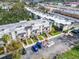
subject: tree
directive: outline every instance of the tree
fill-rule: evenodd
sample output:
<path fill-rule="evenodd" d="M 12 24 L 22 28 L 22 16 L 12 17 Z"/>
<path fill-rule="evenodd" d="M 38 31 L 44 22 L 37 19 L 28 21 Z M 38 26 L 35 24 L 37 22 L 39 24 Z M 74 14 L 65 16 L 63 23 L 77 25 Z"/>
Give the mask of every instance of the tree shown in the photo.
<path fill-rule="evenodd" d="M 16 11 L 19 11 L 24 9 L 24 3 L 18 2 L 14 4 L 12 10 L 14 11 L 18 10 Z"/>
<path fill-rule="evenodd" d="M 21 55 L 20 51 L 17 50 L 13 52 L 12 55 L 12 59 L 21 59 Z"/>
<path fill-rule="evenodd" d="M 4 34 L 2 38 L 5 43 L 6 43 L 4 47 L 4 53 L 8 52 L 6 50 L 7 43 L 11 40 L 11 37 L 8 35 Z"/>
<path fill-rule="evenodd" d="M 5 43 L 9 43 L 7 42 L 11 40 L 11 37 L 9 35 L 5 34 L 4 34 L 2 38 Z"/>
<path fill-rule="evenodd" d="M 6 46 L 7 52 L 15 51 L 23 47 L 21 43 L 22 42 L 17 41 L 13 41 L 12 39 L 11 43 Z"/>

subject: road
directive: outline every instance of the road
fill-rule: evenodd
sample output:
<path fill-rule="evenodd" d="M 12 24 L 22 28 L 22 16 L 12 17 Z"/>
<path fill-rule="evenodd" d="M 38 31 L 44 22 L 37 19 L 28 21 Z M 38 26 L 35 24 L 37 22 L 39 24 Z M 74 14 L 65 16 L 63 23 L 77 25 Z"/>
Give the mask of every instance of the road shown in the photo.
<path fill-rule="evenodd" d="M 27 50 L 26 48 L 27 54 L 22 56 L 22 59 L 43 59 L 41 58 L 49 59 L 53 59 L 53 57 L 57 54 L 59 54 L 69 50 L 72 46 L 73 48 L 73 44 L 79 42 L 79 37 L 77 36 L 72 37 L 68 36 L 63 36 L 65 35 L 61 36 L 60 36 L 56 38 L 48 40 L 50 41 L 54 41 L 56 43 L 54 45 L 49 48 L 44 48 L 40 49 L 38 53 L 35 53 L 31 51 L 31 48 L 27 48 Z"/>

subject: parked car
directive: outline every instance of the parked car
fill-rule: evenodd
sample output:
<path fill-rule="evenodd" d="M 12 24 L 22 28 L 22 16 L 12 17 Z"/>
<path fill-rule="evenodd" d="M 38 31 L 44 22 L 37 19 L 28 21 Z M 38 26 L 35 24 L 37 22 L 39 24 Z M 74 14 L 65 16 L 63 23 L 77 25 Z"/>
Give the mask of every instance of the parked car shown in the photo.
<path fill-rule="evenodd" d="M 37 42 L 36 45 L 37 45 L 39 49 L 41 49 L 43 45 L 42 46 L 42 42 Z"/>
<path fill-rule="evenodd" d="M 47 47 L 50 47 L 56 43 L 52 41 L 47 43 Z"/>
<path fill-rule="evenodd" d="M 33 47 L 31 48 L 33 52 L 38 52 L 38 46 L 37 45 L 33 45 L 35 46 L 31 46 Z"/>

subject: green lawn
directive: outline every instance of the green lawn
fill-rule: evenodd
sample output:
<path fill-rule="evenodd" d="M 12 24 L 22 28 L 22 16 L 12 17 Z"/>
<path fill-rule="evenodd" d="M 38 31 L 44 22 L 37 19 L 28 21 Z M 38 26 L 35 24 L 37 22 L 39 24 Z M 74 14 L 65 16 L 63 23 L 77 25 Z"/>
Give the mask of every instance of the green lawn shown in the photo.
<path fill-rule="evenodd" d="M 61 33 L 56 30 L 56 28 L 55 30 L 56 26 L 53 26 L 51 31 L 48 33 L 53 36 L 59 34 Z"/>
<path fill-rule="evenodd" d="M 32 39 L 34 42 L 34 43 L 38 41 L 38 40 L 33 37 Z"/>
<path fill-rule="evenodd" d="M 53 32 L 53 35 L 57 35 L 61 33 L 59 32 Z"/>
<path fill-rule="evenodd" d="M 41 35 L 44 37 L 47 37 L 46 33 L 44 31 Z"/>
<path fill-rule="evenodd" d="M 41 35 L 38 36 L 39 40 L 43 40 L 43 36 Z"/>
<path fill-rule="evenodd" d="M 75 47 L 71 50 L 65 53 L 58 56 L 57 55 L 57 59 L 79 59 L 79 45 Z"/>
<path fill-rule="evenodd" d="M 56 35 L 60 34 L 60 32 L 56 31 L 55 32 L 51 31 L 49 34 L 53 36 Z"/>
<path fill-rule="evenodd" d="M 31 39 L 27 39 L 28 44 L 32 44 L 32 43 Z"/>

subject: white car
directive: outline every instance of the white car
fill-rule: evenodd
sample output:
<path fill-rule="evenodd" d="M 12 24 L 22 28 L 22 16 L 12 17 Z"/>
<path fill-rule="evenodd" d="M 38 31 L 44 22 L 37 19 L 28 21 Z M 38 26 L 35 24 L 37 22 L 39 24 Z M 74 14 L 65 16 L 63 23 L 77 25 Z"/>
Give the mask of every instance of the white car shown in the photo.
<path fill-rule="evenodd" d="M 52 41 L 47 43 L 47 47 L 50 47 L 56 43 Z"/>

